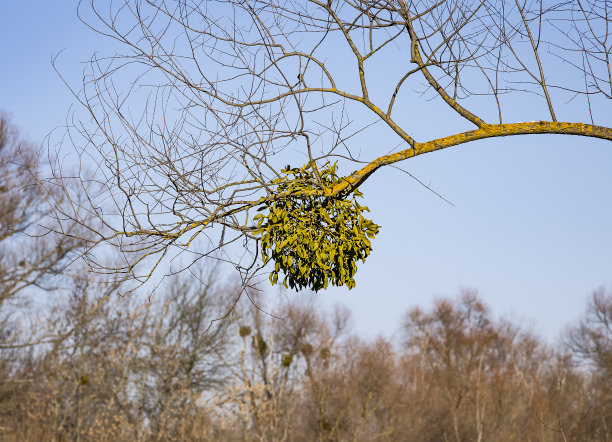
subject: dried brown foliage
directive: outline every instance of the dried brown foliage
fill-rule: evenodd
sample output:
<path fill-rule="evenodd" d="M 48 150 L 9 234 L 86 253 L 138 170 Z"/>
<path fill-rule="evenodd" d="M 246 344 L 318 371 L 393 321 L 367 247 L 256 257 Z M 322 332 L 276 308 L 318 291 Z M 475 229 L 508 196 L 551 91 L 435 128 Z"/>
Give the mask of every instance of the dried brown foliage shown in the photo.
<path fill-rule="evenodd" d="M 350 333 L 350 316 L 340 308 L 326 314 L 301 294 L 299 299 L 276 305 L 273 317 L 250 304 L 236 303 L 241 284 L 221 284 L 218 269 L 195 270 L 171 279 L 157 289 L 152 298 L 123 295 L 122 280 L 101 277 L 83 265 L 57 280 L 50 269 L 67 258 L 63 248 L 50 247 L 47 241 L 34 241 L 38 223 L 53 221 L 13 200 L 23 190 L 25 201 L 39 201 L 35 178 L 21 171 L 16 154 L 25 150 L 0 150 L 0 177 L 7 183 L 24 183 L 7 190 L 14 198 L 5 200 L 14 210 L 2 213 L 2 256 L 25 253 L 35 257 L 44 251 L 47 261 L 28 261 L 22 266 L 3 259 L 0 293 L 7 294 L 0 304 L 0 334 L 0 439 L 8 441 L 189 441 L 194 440 L 235 441 L 334 441 L 359 440 L 416 441 L 518 440 L 523 441 L 608 441 L 612 439 L 612 326 L 612 291 L 598 290 L 589 301 L 584 318 L 567 332 L 565 343 L 552 348 L 508 321 L 495 319 L 476 293 L 468 291 L 456 299 L 438 299 L 429 310 L 415 308 L 407 312 L 401 325 L 401 339 L 395 342 L 382 338 L 369 341 Z M 36 302 L 42 309 L 24 308 L 11 302 L 18 294 L 35 298 L 33 287 L 47 287 L 46 296 Z M 255 305 L 263 305 L 264 298 L 254 298 Z M 41 283 L 55 281 L 57 287 Z"/>
<path fill-rule="evenodd" d="M 151 305 L 116 296 L 116 286 L 93 283 L 85 272 L 40 326 L 40 332 L 49 338 L 44 345 L 1 355 L 4 380 L 0 392 L 0 426 L 3 440 L 241 440 L 250 441 L 373 440 L 406 441 L 522 440 L 527 441 L 609 441 L 612 407 L 608 374 L 597 363 L 608 356 L 609 349 L 600 346 L 586 353 L 574 343 L 597 332 L 600 339 L 612 339 L 609 330 L 603 335 L 591 318 L 601 317 L 612 296 L 601 291 L 591 300 L 584 322 L 568 334 L 570 345 L 552 349 L 508 322 L 495 320 L 476 294 L 469 292 L 456 299 L 439 299 L 430 310 L 413 309 L 406 314 L 400 344 L 380 338 L 367 342 L 348 332 L 348 315 L 340 310 L 326 317 L 314 305 L 292 301 L 274 310 L 284 319 L 276 319 L 253 308 L 238 308 L 232 321 L 204 331 L 225 306 L 219 299 L 231 303 L 235 291 L 212 282 L 208 285 L 183 279 L 170 283 Z M 580 365 L 586 358 L 592 365 Z"/>

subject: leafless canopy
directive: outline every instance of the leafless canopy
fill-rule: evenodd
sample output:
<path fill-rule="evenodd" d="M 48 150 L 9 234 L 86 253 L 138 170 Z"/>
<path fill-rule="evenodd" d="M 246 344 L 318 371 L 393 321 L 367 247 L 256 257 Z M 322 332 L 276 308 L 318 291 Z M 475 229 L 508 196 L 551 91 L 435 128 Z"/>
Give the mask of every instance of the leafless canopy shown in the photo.
<path fill-rule="evenodd" d="M 63 220 L 62 225 L 46 225 L 56 230 L 64 229 L 62 235 L 51 234 L 40 225 L 49 213 L 45 204 L 46 195 L 61 204 L 62 193 L 46 193 L 37 183 L 40 171 L 36 149 L 22 137 L 11 123 L 9 117 L 0 112 L 0 305 L 15 302 L 21 292 L 29 288 L 52 289 L 54 285 L 48 276 L 60 274 L 71 258 L 71 253 L 81 245 L 74 225 Z M 0 315 L 1 324 L 5 315 Z"/>
<path fill-rule="evenodd" d="M 422 154 L 484 138 L 528 134 L 568 134 L 612 140 L 609 100 L 612 96 L 611 50 L 612 1 L 451 0 L 326 0 L 242 0 L 238 1 L 126 0 L 115 2 L 83 0 L 78 10 L 83 23 L 117 43 L 115 55 L 95 54 L 84 71 L 82 86 L 72 90 L 90 116 L 75 122 L 69 135 L 78 155 L 79 174 L 75 177 L 64 172 L 71 161 L 59 156 L 51 183 L 69 192 L 75 185 L 83 188 L 87 197 L 56 206 L 58 220 L 77 220 L 94 234 L 87 252 L 91 264 L 105 270 L 96 251 L 109 244 L 119 248 L 125 259 L 122 267 L 110 269 L 146 282 L 165 257 L 175 257 L 178 250 L 192 254 L 189 263 L 207 255 L 233 263 L 244 275 L 256 273 L 259 265 L 252 218 L 257 207 L 278 197 L 274 183 L 285 164 L 318 166 L 337 161 L 345 179 L 332 189 L 319 190 L 332 198 L 348 195 L 379 168 Z M 432 137 L 420 127 L 429 117 L 418 110 L 433 104 L 457 119 L 444 127 Z M 390 130 L 397 135 L 397 145 L 362 145 L 363 130 L 375 122 L 378 131 Z"/>

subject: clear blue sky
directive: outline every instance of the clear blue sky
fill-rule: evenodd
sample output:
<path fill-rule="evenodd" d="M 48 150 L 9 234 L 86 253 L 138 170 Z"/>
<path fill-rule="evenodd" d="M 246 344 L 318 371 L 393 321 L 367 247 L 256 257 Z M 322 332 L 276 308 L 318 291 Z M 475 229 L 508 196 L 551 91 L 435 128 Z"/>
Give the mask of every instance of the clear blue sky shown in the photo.
<path fill-rule="evenodd" d="M 362 187 L 373 219 L 384 227 L 373 244 L 374 250 L 367 263 L 359 267 L 356 290 L 334 289 L 319 293 L 325 307 L 339 301 L 353 310 L 356 329 L 365 335 L 392 334 L 398 326 L 401 315 L 414 305 L 428 306 L 435 296 L 454 295 L 462 288 L 476 288 L 497 315 L 511 315 L 551 340 L 583 312 L 588 295 L 599 286 L 612 284 L 612 143 L 576 137 L 533 136 L 480 141 L 410 160 L 401 165 L 454 203 L 455 207 L 448 205 L 396 169 L 382 170 Z M 107 42 L 84 27 L 77 19 L 75 1 L 56 2 L 23 0 L 4 4 L 0 36 L 3 46 L 0 74 L 0 108 L 11 113 L 14 122 L 34 141 L 40 143 L 55 128 L 62 125 L 74 101 L 66 87 L 51 66 L 51 57 L 60 53 L 57 64 L 67 80 L 78 87 L 82 65 L 94 51 L 106 49 Z M 393 146 L 398 141 L 375 139 Z"/>

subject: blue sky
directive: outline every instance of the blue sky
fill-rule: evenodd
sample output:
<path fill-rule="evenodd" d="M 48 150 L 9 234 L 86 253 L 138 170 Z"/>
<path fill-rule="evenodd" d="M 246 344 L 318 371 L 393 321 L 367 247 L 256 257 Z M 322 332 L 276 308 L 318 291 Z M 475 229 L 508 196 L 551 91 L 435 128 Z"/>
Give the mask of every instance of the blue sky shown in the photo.
<path fill-rule="evenodd" d="M 431 186 L 455 205 L 449 205 L 419 185 L 407 175 L 391 168 L 380 171 L 362 187 L 372 218 L 384 228 L 373 243 L 374 250 L 367 263 L 359 266 L 355 290 L 333 289 L 319 293 L 325 309 L 338 301 L 353 310 L 355 329 L 367 336 L 390 335 L 398 328 L 402 314 L 413 305 L 428 306 L 436 296 L 455 295 L 463 288 L 475 288 L 496 314 L 514 317 L 550 340 L 583 313 L 587 297 L 595 288 L 612 284 L 612 145 L 608 142 L 575 137 L 549 136 L 530 136 L 481 141 L 409 160 L 401 166 Z M 51 66 L 52 57 L 58 55 L 57 65 L 69 83 L 78 86 L 84 62 L 96 51 L 108 51 L 108 41 L 86 29 L 76 18 L 76 1 L 53 2 L 24 0 L 3 5 L 4 20 L 0 32 L 3 45 L 3 59 L 0 71 L 0 108 L 9 113 L 22 131 L 38 144 L 56 128 L 63 125 L 74 101 L 68 89 Z M 396 145 L 397 141 L 369 132 L 363 140 Z M 60 140 L 58 136 L 51 136 L 52 143 Z"/>

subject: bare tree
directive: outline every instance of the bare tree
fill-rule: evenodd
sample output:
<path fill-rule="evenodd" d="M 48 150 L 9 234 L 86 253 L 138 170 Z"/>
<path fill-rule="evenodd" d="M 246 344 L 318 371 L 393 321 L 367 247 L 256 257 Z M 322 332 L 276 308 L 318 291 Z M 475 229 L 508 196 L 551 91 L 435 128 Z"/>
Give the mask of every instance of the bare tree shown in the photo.
<path fill-rule="evenodd" d="M 186 250 L 192 258 L 180 261 L 186 265 L 204 256 L 232 262 L 241 272 L 245 286 L 270 258 L 276 265 L 270 276 L 274 284 L 283 272 L 286 285 L 319 289 L 331 284 L 353 286 L 357 261 L 366 259 L 379 226 L 364 218 L 356 199 L 358 187 L 378 170 L 416 156 L 486 138 L 533 134 L 577 135 L 612 140 L 609 101 L 612 96 L 610 2 L 579 0 L 553 2 L 533 1 L 308 0 L 186 1 L 125 0 L 112 3 L 84 0 L 79 3 L 79 15 L 88 26 L 118 43 L 117 55 L 93 55 L 75 96 L 88 112 L 89 121 L 75 122 L 70 135 L 81 165 L 94 164 L 92 175 L 66 177 L 58 160 L 52 182 L 69 193 L 71 183 L 85 190 L 88 198 L 55 205 L 59 220 L 75 220 L 93 232 L 87 256 L 100 271 L 113 270 L 145 282 L 167 257 Z M 441 112 L 450 112 L 448 128 L 420 141 L 419 106 L 431 99 Z M 359 135 L 372 124 L 397 136 L 398 146 L 360 146 Z M 126 261 L 116 270 L 102 267 L 96 252 L 104 243 L 120 249 Z"/>
<path fill-rule="evenodd" d="M 81 242 L 77 239 L 69 236 L 47 235 L 39 225 L 46 216 L 48 207 L 45 203 L 45 193 L 37 183 L 39 166 L 36 147 L 21 136 L 6 114 L 0 113 L 0 413 L 3 417 L 14 412 L 14 407 L 23 400 L 29 387 L 29 376 L 33 358 L 29 346 L 32 332 L 23 326 L 23 316 L 33 320 L 35 316 L 33 310 L 24 315 L 24 306 L 28 304 L 35 289 L 52 289 L 58 281 L 53 277 L 62 272 L 70 252 Z M 0 422 L 0 434 L 4 431 Z"/>
<path fill-rule="evenodd" d="M 193 277 L 181 277 L 168 281 L 158 302 L 152 303 L 132 297 L 118 297 L 118 285 L 111 281 L 97 281 L 98 275 L 83 271 L 74 275 L 71 284 L 55 296 L 50 311 L 38 325 L 37 335 L 43 337 L 28 360 L 26 353 L 31 347 L 23 348 L 21 358 L 12 370 L 2 370 L 7 378 L 0 385 L 0 436 L 4 440 L 211 440 L 214 427 L 210 420 L 217 401 L 214 394 L 226 378 L 226 371 L 217 353 L 225 353 L 232 342 L 231 336 L 225 336 L 226 325 L 219 323 L 210 328 L 210 321 L 227 310 L 234 297 L 232 287 L 221 284 L 211 272 L 202 271 Z M 0 353 L 0 363 L 5 362 L 6 353 Z"/>
<path fill-rule="evenodd" d="M 278 317 L 274 317 L 253 308 L 237 315 L 237 324 L 230 330 L 241 337 L 241 344 L 237 349 L 238 357 L 233 359 L 230 354 L 222 355 L 234 379 L 221 393 L 226 399 L 226 405 L 232 412 L 240 424 L 242 440 L 308 440 L 314 437 L 303 426 L 308 426 L 311 412 L 323 405 L 315 398 L 305 401 L 304 383 L 308 387 L 321 381 L 320 368 L 328 363 L 331 356 L 344 336 L 349 318 L 346 310 L 336 309 L 329 318 L 316 311 L 314 304 L 302 300 L 289 301 L 279 308 Z"/>
<path fill-rule="evenodd" d="M 83 231 L 77 233 L 78 227 L 75 223 L 63 222 L 64 231 L 60 234 L 48 232 L 48 227 L 55 226 L 57 231 L 58 224 L 51 224 L 49 217 L 49 207 L 45 202 L 50 195 L 60 202 L 63 195 L 57 192 L 50 193 L 38 184 L 44 165 L 40 164 L 37 148 L 22 137 L 6 115 L 0 114 L 0 350 L 16 345 L 26 345 L 17 335 L 18 327 L 13 323 L 18 312 L 18 307 L 26 303 L 36 289 L 51 290 L 59 285 L 58 275 L 62 274 L 71 257 L 76 255 L 74 250 L 83 245 Z"/>
<path fill-rule="evenodd" d="M 10 441 L 34 440 L 135 441 L 174 440 L 266 441 L 359 440 L 414 441 L 509 439 L 548 441 L 577 440 L 608 441 L 611 414 L 609 376 L 603 365 L 577 366 L 574 359 L 595 354 L 578 349 L 570 354 L 564 346 L 547 347 L 537 338 L 519 331 L 518 326 L 494 318 L 478 297 L 470 292 L 457 299 L 440 299 L 430 309 L 410 309 L 402 326 L 404 345 L 395 345 L 382 338 L 367 340 L 346 333 L 347 313 L 324 316 L 300 295 L 277 309 L 282 321 L 255 309 L 235 308 L 233 322 L 208 328 L 211 319 L 223 313 L 234 300 L 236 287 L 215 284 L 215 275 L 205 272 L 206 279 L 182 276 L 165 285 L 161 301 L 150 303 L 139 297 L 118 297 L 115 282 L 99 282 L 92 272 L 75 273 L 71 284 L 55 296 L 50 313 L 36 325 L 40 334 L 49 338 L 38 345 L 0 351 L 0 439 Z M 591 336 L 602 324 L 591 315 L 593 303 L 585 320 Z M 605 312 L 605 296 L 595 309 Z"/>
<path fill-rule="evenodd" d="M 5 301 L 13 298 L 23 289 L 33 286 L 44 287 L 49 275 L 61 273 L 67 254 L 79 244 L 78 240 L 67 235 L 45 235 L 45 231 L 40 226 L 48 212 L 48 207 L 45 203 L 45 193 L 37 184 L 38 174 L 40 173 L 36 149 L 21 137 L 6 115 L 0 115 L 0 256 L 0 305 Z"/>
<path fill-rule="evenodd" d="M 588 383 L 587 387 L 591 394 L 591 403 L 592 411 L 584 418 L 585 424 L 589 426 L 604 440 L 609 440 L 612 436 L 612 385 L 610 381 L 612 377 L 612 293 L 608 290 L 600 289 L 594 292 L 587 305 L 586 313 L 577 326 L 568 330 L 566 337 L 567 344 L 576 360 L 586 364 L 589 369 Z"/>
<path fill-rule="evenodd" d="M 585 317 L 581 320 L 579 325 L 568 332 L 567 341 L 569 346 L 578 357 L 594 365 L 603 375 L 608 377 L 612 376 L 612 294 L 602 289 L 600 289 L 594 292 L 588 304 Z"/>

